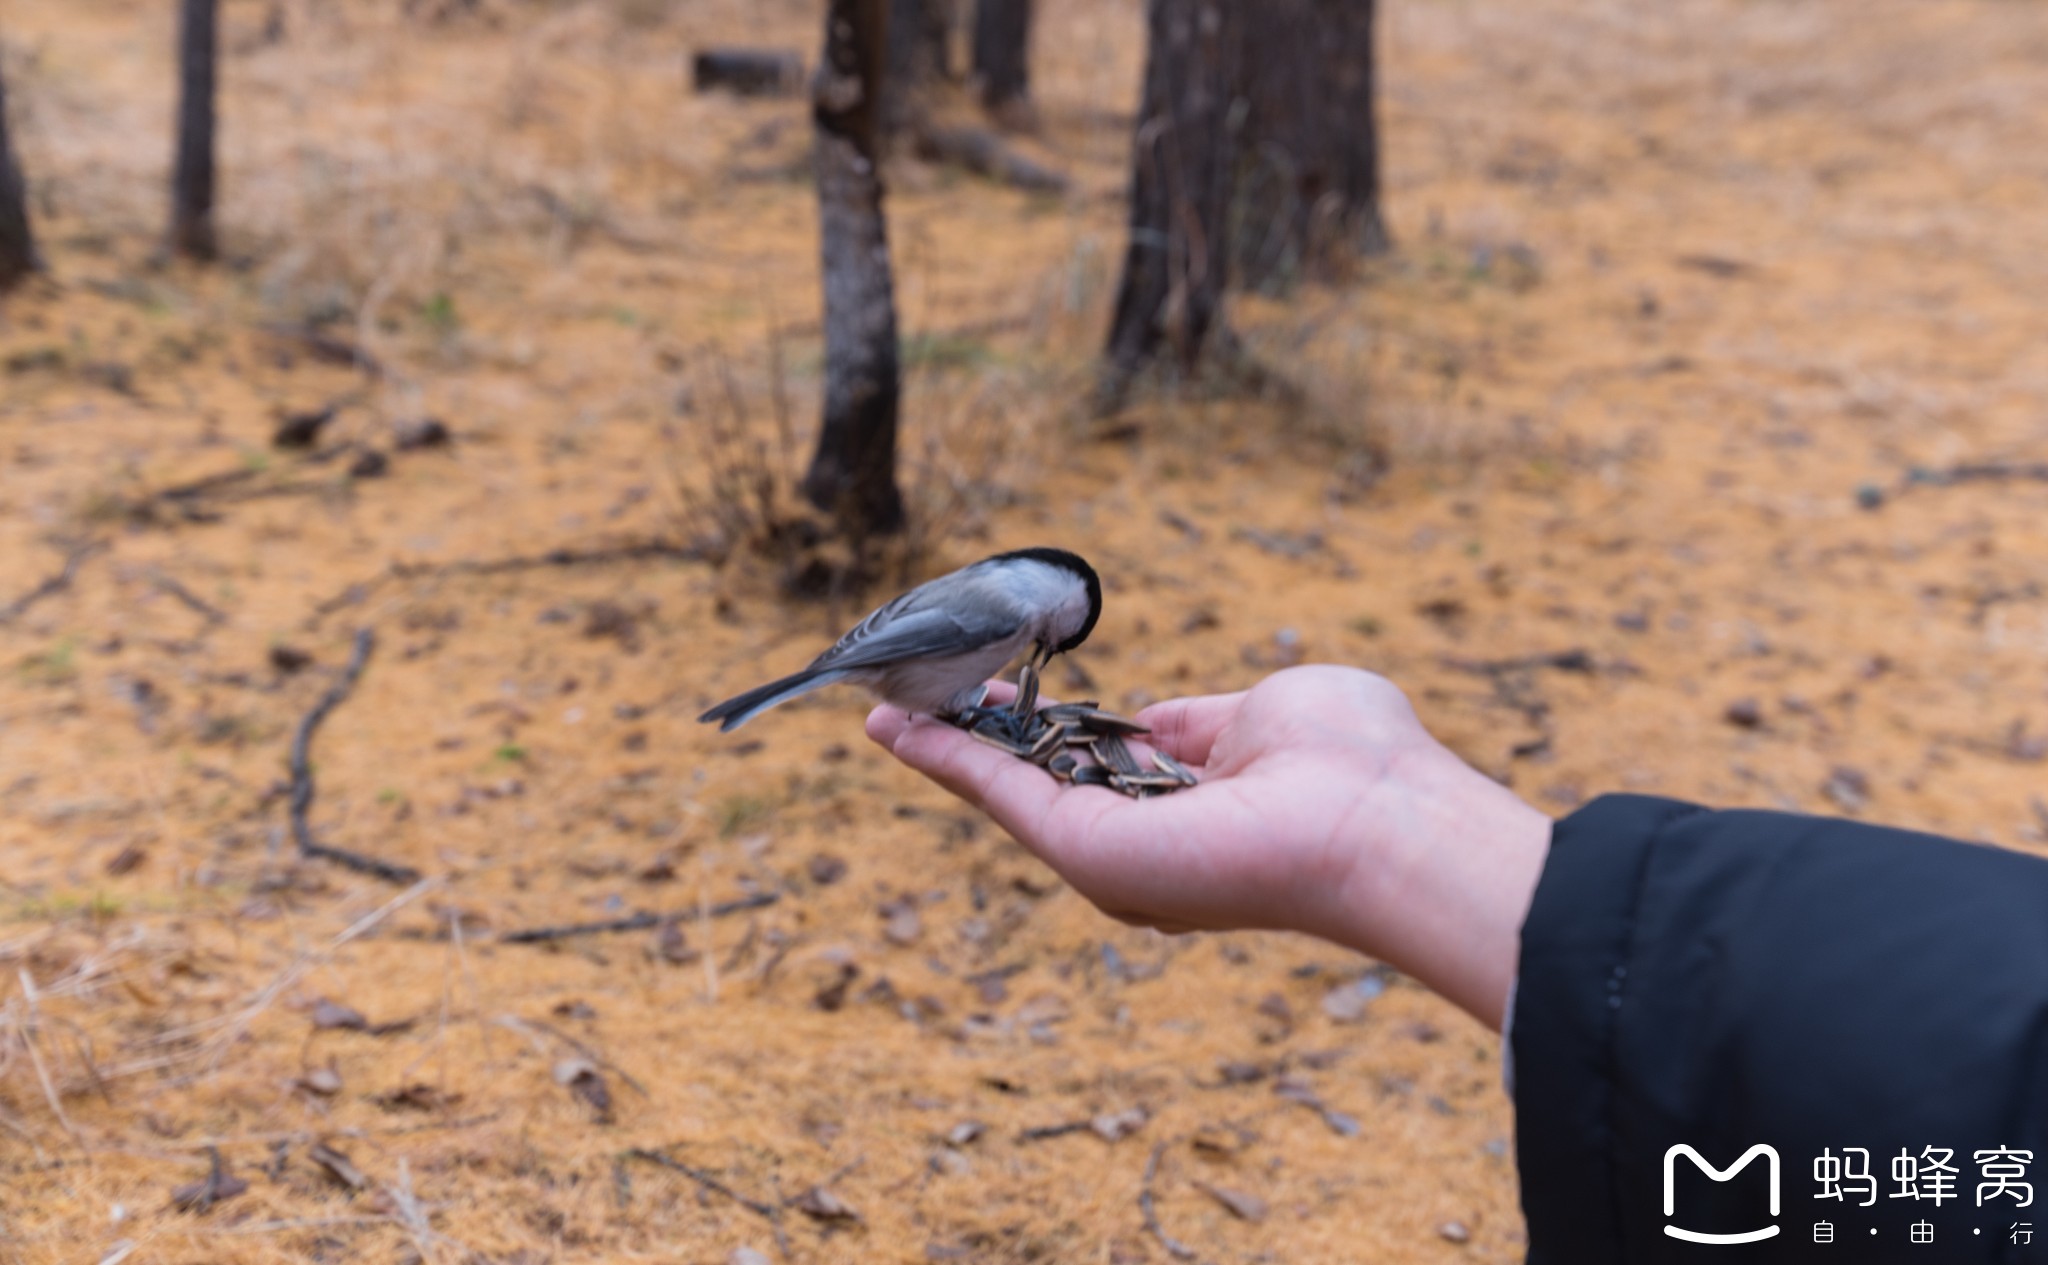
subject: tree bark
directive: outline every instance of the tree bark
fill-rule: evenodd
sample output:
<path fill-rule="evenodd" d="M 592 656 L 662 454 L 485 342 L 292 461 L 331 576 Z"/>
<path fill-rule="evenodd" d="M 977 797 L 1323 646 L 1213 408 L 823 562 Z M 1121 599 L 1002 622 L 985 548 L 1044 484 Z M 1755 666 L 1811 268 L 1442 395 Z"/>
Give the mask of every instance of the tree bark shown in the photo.
<path fill-rule="evenodd" d="M 1147 0 L 1148 47 L 1142 99 L 1134 130 L 1128 245 L 1107 348 L 1110 377 L 1105 385 L 1113 402 L 1141 367 L 1167 350 L 1181 370 L 1193 371 L 1220 320 L 1229 267 L 1228 221 L 1234 151 L 1228 116 L 1237 72 L 1239 0 Z"/>
<path fill-rule="evenodd" d="M 972 38 L 973 73 L 978 81 L 981 103 L 990 114 L 1003 120 L 1028 118 L 1031 112 L 1029 92 L 1029 46 L 1034 0 L 976 0 Z"/>
<path fill-rule="evenodd" d="M 1241 95 L 1245 109 L 1233 210 L 1232 256 L 1239 278 L 1247 287 L 1283 291 L 1306 275 L 1326 275 L 1340 266 L 1346 254 L 1379 254 L 1389 245 L 1379 205 L 1379 148 L 1375 113 L 1374 0 L 1264 0 L 1258 22 L 1248 24 Z"/>
<path fill-rule="evenodd" d="M 172 179 L 169 242 L 172 251 L 193 259 L 210 260 L 218 254 L 213 218 L 215 195 L 215 148 L 218 42 L 217 0 L 182 0 L 179 42 L 180 99 L 178 109 L 176 160 Z"/>
<path fill-rule="evenodd" d="M 890 0 L 829 0 L 824 55 L 813 88 L 825 310 L 826 376 L 823 427 L 802 491 L 813 505 L 833 515 L 841 530 L 856 539 L 901 530 L 906 515 L 894 475 L 900 383 L 897 329 L 879 162 L 883 76 Z"/>
<path fill-rule="evenodd" d="M 887 0 L 887 52 L 882 84 L 884 141 L 913 132 L 924 126 L 927 98 L 937 81 L 950 76 L 949 54 L 952 20 L 952 0 Z"/>
<path fill-rule="evenodd" d="M 14 155 L 6 115 L 6 98 L 4 82 L 0 82 L 0 293 L 8 290 L 41 267 L 27 214 L 25 182 Z"/>

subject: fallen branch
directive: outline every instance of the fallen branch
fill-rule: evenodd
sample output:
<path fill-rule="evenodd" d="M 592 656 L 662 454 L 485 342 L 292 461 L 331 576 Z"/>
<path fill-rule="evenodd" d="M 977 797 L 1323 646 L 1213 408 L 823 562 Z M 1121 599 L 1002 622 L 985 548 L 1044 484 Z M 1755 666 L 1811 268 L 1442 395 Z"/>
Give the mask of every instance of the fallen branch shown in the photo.
<path fill-rule="evenodd" d="M 689 923 L 773 905 L 780 900 L 780 893 L 761 892 L 704 907 L 695 907 L 671 913 L 644 911 L 619 919 L 525 929 L 509 932 L 497 937 L 500 943 L 542 943 L 580 936 L 653 929 L 666 923 Z"/>
<path fill-rule="evenodd" d="M 105 541 L 93 540 L 77 546 L 68 554 L 62 568 L 29 591 L 4 607 L 0 607 L 0 625 L 11 623 L 40 601 L 70 587 L 81 565 L 91 556 L 107 547 Z"/>
<path fill-rule="evenodd" d="M 914 129 L 913 140 L 916 156 L 926 161 L 955 165 L 986 178 L 1030 192 L 1065 193 L 1071 187 L 1068 178 L 1062 173 L 1025 157 L 992 132 L 979 127 L 953 127 L 923 126 Z"/>
<path fill-rule="evenodd" d="M 420 880 L 419 870 L 317 842 L 306 819 L 316 793 L 309 758 L 311 740 L 320 723 L 351 694 L 375 645 L 374 632 L 365 626 L 356 633 L 350 658 L 340 677 L 300 723 L 292 741 L 289 760 L 290 784 L 289 814 L 293 837 L 302 858 L 327 860 L 392 883 L 409 884 Z"/>
<path fill-rule="evenodd" d="M 1146 1230 L 1157 1238 L 1170 1255 L 1181 1260 L 1194 1260 L 1198 1255 L 1195 1250 L 1167 1234 L 1157 1215 L 1153 1185 L 1161 1157 L 1169 1142 L 1162 1140 L 1155 1145 L 1150 1154 L 1144 1173 L 1138 1202 Z"/>

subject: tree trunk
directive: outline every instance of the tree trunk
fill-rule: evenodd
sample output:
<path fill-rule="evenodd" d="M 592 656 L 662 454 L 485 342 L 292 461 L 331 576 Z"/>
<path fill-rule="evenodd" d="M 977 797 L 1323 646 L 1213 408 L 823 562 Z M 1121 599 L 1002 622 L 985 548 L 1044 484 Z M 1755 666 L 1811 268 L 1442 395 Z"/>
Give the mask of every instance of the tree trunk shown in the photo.
<path fill-rule="evenodd" d="M 1266 0 L 1257 23 L 1249 24 L 1241 90 L 1245 118 L 1233 205 L 1232 258 L 1243 285 L 1271 291 L 1285 290 L 1305 275 L 1328 274 L 1350 253 L 1381 253 L 1389 245 L 1379 207 L 1378 141 L 1374 105 L 1373 0 Z"/>
<path fill-rule="evenodd" d="M 1028 55 L 1034 0 L 976 0 L 972 41 L 973 72 L 978 81 L 981 103 L 988 112 L 1000 120 L 1029 120 L 1030 114 Z"/>
<path fill-rule="evenodd" d="M 1222 299 L 1229 276 L 1228 221 L 1234 148 L 1229 116 L 1239 43 L 1236 13 L 1241 0 L 1148 0 L 1148 47 L 1142 99 L 1134 130 L 1128 245 L 1108 343 L 1108 402 L 1113 403 L 1140 369 L 1167 349 L 1182 371 L 1193 371 L 1221 320 Z"/>
<path fill-rule="evenodd" d="M 9 290 L 40 266 L 27 214 L 25 181 L 15 159 L 7 124 L 5 86 L 0 81 L 0 293 Z"/>
<path fill-rule="evenodd" d="M 213 218 L 215 194 L 216 71 L 218 56 L 217 0 L 182 0 L 179 45 L 180 92 L 175 166 L 172 180 L 169 243 L 173 252 L 204 261 L 215 257 L 217 250 Z"/>
<path fill-rule="evenodd" d="M 885 140 L 916 131 L 925 124 L 926 99 L 939 80 L 950 76 L 949 54 L 952 20 L 952 0 L 887 0 L 887 53 L 882 85 Z"/>
<path fill-rule="evenodd" d="M 834 516 L 842 530 L 855 538 L 901 530 L 905 511 L 894 472 L 900 386 L 897 330 L 879 159 L 882 78 L 890 0 L 829 0 L 824 55 L 813 88 L 825 308 L 826 381 L 822 432 L 802 490 L 811 503 Z"/>

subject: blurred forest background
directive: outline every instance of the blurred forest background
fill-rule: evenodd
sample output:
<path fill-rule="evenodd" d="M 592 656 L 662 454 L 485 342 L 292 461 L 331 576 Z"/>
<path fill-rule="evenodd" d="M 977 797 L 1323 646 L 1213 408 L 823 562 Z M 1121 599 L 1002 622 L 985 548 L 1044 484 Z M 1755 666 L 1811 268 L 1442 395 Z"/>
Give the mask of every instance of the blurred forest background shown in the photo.
<path fill-rule="evenodd" d="M 725 739 L 693 723 L 704 704 L 805 658 L 897 585 L 1011 546 L 1058 543 L 1090 556 L 1109 588 L 1102 626 L 1047 684 L 1124 710 L 1318 660 L 1387 672 L 1466 758 L 1552 812 L 1615 789 L 1863 816 L 2048 851 L 2048 149 L 2048 7 L 2009 0 L 1404 1 L 1380 7 L 1222 0 L 802 0 L 6 0 L 0 47 L 0 1256 L 10 1261 L 1503 1261 L 1523 1248 L 1498 1039 L 1385 968 L 1285 935 L 1159 937 L 1102 919 L 1011 842 L 861 741 L 859 698 L 828 692 Z"/>

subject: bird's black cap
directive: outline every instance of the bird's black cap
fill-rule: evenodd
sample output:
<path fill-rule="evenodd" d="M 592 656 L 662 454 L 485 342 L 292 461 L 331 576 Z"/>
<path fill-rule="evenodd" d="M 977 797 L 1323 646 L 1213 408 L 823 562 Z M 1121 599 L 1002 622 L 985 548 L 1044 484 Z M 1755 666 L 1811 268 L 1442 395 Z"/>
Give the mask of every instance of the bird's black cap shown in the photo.
<path fill-rule="evenodd" d="M 1031 560 L 1066 569 L 1081 577 L 1085 584 L 1089 607 L 1087 618 L 1075 635 L 1052 649 L 1053 654 L 1065 653 L 1084 643 L 1098 621 L 1102 606 L 1102 593 L 1099 576 L 1087 561 L 1073 552 L 1053 547 L 1032 547 L 997 555 L 987 560 L 993 562 L 1009 560 Z"/>

